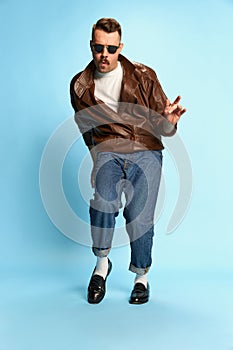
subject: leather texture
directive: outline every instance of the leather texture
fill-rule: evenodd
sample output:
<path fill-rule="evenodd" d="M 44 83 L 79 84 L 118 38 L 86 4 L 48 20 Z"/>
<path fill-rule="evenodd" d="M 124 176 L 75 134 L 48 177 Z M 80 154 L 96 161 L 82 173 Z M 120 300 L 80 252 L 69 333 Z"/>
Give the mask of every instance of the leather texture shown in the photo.
<path fill-rule="evenodd" d="M 90 149 L 94 146 L 99 145 L 99 151 L 133 152 L 147 149 L 160 150 L 164 148 L 161 140 L 161 136 L 172 136 L 176 131 L 176 126 L 169 130 L 169 123 L 163 114 L 167 97 L 163 91 L 156 74 L 152 69 L 144 65 L 137 63 L 133 63 L 123 56 L 119 54 L 119 59 L 123 69 L 123 79 L 118 112 L 114 111 L 101 101 L 96 99 L 94 95 L 95 86 L 94 81 L 94 76 L 95 66 L 93 61 L 81 72 L 76 75 L 72 80 L 70 86 L 71 103 L 75 111 L 75 120 L 78 125 L 86 144 Z"/>
<path fill-rule="evenodd" d="M 106 282 L 107 278 L 110 273 L 112 268 L 112 264 L 110 260 L 108 258 L 108 272 L 105 280 L 102 276 L 96 275 L 94 274 L 95 270 L 94 268 L 94 270 L 91 278 L 89 283 L 88 290 L 88 302 L 92 304 L 96 304 L 100 303 L 103 299 L 105 295 L 106 291 Z"/>
<path fill-rule="evenodd" d="M 129 301 L 130 304 L 141 304 L 145 303 L 149 301 L 149 283 L 147 287 L 147 288 L 141 283 L 136 283 L 132 291 Z"/>

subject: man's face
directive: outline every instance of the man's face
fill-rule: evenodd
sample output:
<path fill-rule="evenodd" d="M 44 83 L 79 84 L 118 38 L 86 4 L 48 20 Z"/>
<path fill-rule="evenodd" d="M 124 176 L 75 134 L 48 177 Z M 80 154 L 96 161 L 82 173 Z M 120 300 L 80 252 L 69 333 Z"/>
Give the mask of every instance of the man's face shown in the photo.
<path fill-rule="evenodd" d="M 106 73 L 111 71 L 115 69 L 117 67 L 118 61 L 118 57 L 123 47 L 123 44 L 120 44 L 120 37 L 118 32 L 106 33 L 106 32 L 102 30 L 96 29 L 94 33 L 94 37 L 90 44 L 94 61 L 95 64 L 98 71 L 102 73 Z M 97 44 L 104 45 L 103 51 L 99 53 L 97 53 L 93 47 L 93 44 Z M 111 45 L 119 47 L 116 52 L 112 54 L 108 52 L 108 50 L 106 46 L 108 46 Z"/>

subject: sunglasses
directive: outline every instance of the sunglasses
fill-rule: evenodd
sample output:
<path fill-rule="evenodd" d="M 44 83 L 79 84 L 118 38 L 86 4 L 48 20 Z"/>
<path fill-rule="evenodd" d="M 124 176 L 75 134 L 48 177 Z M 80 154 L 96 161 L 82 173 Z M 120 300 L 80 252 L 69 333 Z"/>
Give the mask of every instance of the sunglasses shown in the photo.
<path fill-rule="evenodd" d="M 96 53 L 100 53 L 104 51 L 104 47 L 106 47 L 108 51 L 109 54 L 115 54 L 117 50 L 120 46 L 108 45 L 107 46 L 99 44 L 92 44 L 92 46 L 94 49 Z"/>

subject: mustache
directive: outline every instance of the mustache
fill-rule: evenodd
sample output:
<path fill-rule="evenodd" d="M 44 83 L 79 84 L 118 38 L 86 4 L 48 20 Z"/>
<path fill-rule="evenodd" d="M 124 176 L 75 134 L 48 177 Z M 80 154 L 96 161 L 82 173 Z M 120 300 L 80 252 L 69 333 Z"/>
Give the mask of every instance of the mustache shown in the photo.
<path fill-rule="evenodd" d="M 101 58 L 100 63 L 108 64 L 109 66 L 109 61 L 106 59 L 102 59 Z"/>

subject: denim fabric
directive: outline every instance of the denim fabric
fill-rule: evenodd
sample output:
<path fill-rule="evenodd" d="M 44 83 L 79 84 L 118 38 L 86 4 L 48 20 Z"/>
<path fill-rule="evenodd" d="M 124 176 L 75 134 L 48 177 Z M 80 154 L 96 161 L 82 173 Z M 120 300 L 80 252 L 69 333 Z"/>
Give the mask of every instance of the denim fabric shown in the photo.
<path fill-rule="evenodd" d="M 154 214 L 158 193 L 161 176 L 162 158 L 162 151 L 155 151 L 146 150 L 127 154 L 108 152 L 98 152 L 95 168 L 95 190 L 94 197 L 90 202 L 90 209 L 91 231 L 93 243 L 93 251 L 96 256 L 107 256 L 111 248 L 116 218 L 122 205 L 121 198 L 124 191 L 126 200 L 123 213 L 126 223 L 126 229 L 129 236 L 131 249 L 131 255 L 130 270 L 139 274 L 143 274 L 147 272 L 152 262 L 151 254 L 154 232 Z"/>

